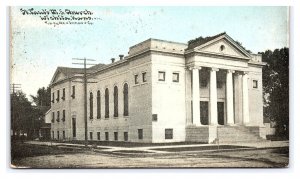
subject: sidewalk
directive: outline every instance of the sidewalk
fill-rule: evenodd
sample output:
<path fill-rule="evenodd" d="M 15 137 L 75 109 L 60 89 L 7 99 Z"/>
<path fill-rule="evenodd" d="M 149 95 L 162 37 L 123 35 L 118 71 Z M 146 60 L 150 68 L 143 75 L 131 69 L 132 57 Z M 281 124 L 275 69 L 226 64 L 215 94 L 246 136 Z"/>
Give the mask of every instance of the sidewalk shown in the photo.
<path fill-rule="evenodd" d="M 101 151 L 106 152 L 131 151 L 141 152 L 160 153 L 169 153 L 172 151 L 167 151 L 163 149 L 167 149 L 186 148 L 201 147 L 205 147 L 216 146 L 217 148 L 217 144 L 182 144 L 180 145 L 171 145 L 157 146 L 135 147 L 127 147 L 99 145 L 96 146 L 92 145 L 88 145 L 88 147 L 101 150 Z M 237 148 L 229 149 L 217 149 L 218 151 L 221 150 L 231 150 L 257 148 L 257 149 L 270 148 L 286 147 L 289 146 L 289 141 L 266 141 L 262 142 L 232 143 L 220 144 L 220 146 L 232 146 Z M 83 147 L 86 145 L 82 144 L 61 143 L 53 142 L 31 141 L 29 141 L 25 143 L 39 145 L 56 146 Z M 211 149 L 213 150 L 205 150 L 202 152 L 215 151 L 216 151 L 216 149 Z M 201 152 L 201 149 L 196 151 Z M 163 150 L 158 150 L 161 149 Z"/>

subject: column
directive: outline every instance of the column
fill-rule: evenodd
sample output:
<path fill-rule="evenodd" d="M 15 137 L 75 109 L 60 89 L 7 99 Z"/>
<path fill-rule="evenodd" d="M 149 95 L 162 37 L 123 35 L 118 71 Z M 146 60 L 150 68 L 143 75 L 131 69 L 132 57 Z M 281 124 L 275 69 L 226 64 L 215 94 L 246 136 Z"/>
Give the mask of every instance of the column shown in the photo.
<path fill-rule="evenodd" d="M 234 71 L 230 70 L 228 70 L 226 76 L 226 99 L 227 115 L 227 124 L 230 125 L 234 124 L 234 119 L 233 100 L 233 84 L 232 73 L 234 73 Z"/>
<path fill-rule="evenodd" d="M 200 118 L 200 96 L 199 79 L 199 69 L 202 69 L 200 68 L 193 68 L 192 71 L 192 89 L 193 107 L 193 124 L 197 125 L 195 126 L 199 126 L 201 125 Z"/>
<path fill-rule="evenodd" d="M 218 125 L 217 110 L 217 87 L 216 83 L 217 83 L 216 75 L 216 71 L 218 71 L 218 69 L 212 68 L 210 71 L 210 89 L 209 87 L 210 95 L 210 103 L 209 101 L 210 109 L 210 125 Z"/>
<path fill-rule="evenodd" d="M 245 71 L 242 77 L 242 98 L 243 96 L 242 100 L 243 108 L 242 107 L 243 111 L 243 124 L 248 124 L 250 122 L 249 119 L 249 104 L 248 87 L 248 73 L 246 72 Z"/>

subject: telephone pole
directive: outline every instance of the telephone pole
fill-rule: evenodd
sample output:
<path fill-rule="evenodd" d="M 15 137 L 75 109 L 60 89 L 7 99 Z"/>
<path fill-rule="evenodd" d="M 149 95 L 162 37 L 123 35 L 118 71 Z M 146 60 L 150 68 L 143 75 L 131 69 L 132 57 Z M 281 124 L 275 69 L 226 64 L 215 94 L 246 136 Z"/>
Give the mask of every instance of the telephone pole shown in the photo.
<path fill-rule="evenodd" d="M 80 60 L 84 62 L 82 63 L 73 63 L 71 64 L 84 65 L 84 74 L 83 78 L 84 88 L 84 116 L 85 132 L 85 145 L 87 148 L 88 144 L 88 134 L 87 117 L 87 82 L 88 84 L 87 79 L 87 73 L 86 66 L 89 65 L 97 65 L 95 64 L 88 64 L 85 62 L 90 61 L 95 61 L 97 60 L 82 58 L 84 59 L 77 58 L 73 58 L 73 60 Z M 93 82 L 88 82 L 91 83 L 95 83 Z M 77 80 L 76 82 L 78 82 Z"/>
<path fill-rule="evenodd" d="M 11 84 L 12 92 L 13 96 L 14 95 L 17 89 L 21 89 L 21 84 L 17 84 L 13 83 Z"/>

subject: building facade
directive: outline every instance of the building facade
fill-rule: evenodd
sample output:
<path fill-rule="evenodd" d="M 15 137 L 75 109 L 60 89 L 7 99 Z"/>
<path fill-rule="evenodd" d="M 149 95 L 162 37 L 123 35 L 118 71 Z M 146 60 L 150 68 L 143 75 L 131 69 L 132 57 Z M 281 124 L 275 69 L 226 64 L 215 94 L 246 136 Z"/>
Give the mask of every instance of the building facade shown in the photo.
<path fill-rule="evenodd" d="M 237 141 L 258 140 L 266 137 L 266 128 L 263 122 L 262 69 L 264 65 L 260 54 L 251 54 L 225 33 L 221 33 L 212 37 L 200 38 L 191 41 L 187 44 L 154 39 L 149 39 L 131 47 L 127 56 L 120 55 L 120 60 L 113 59 L 111 64 L 99 64 L 87 69 L 88 73 L 87 97 L 88 133 L 88 140 L 143 142 L 157 143 L 166 142 L 199 142 L 210 143 L 218 141 Z M 84 121 L 84 106 L 83 69 L 74 68 L 58 67 L 51 81 L 51 108 L 46 117 L 51 124 L 51 138 L 57 140 L 84 140 L 85 136 Z"/>

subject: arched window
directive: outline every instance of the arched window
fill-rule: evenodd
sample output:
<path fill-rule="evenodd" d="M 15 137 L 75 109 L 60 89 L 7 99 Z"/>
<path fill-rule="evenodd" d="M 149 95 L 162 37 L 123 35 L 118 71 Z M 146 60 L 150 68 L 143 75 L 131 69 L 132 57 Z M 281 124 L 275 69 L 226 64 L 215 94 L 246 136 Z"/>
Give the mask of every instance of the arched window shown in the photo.
<path fill-rule="evenodd" d="M 93 94 L 94 93 L 90 92 L 90 119 L 93 119 Z"/>
<path fill-rule="evenodd" d="M 124 101 L 123 99 L 124 103 L 124 116 L 128 116 L 129 115 L 128 104 L 128 85 L 126 82 L 124 85 L 123 93 Z"/>
<path fill-rule="evenodd" d="M 116 85 L 114 88 L 114 117 L 118 117 L 118 88 Z"/>
<path fill-rule="evenodd" d="M 101 117 L 101 99 L 100 92 L 98 89 L 97 94 L 97 119 L 100 119 Z"/>
<path fill-rule="evenodd" d="M 105 93 L 105 118 L 109 118 L 109 92 L 108 88 L 106 88 Z"/>

